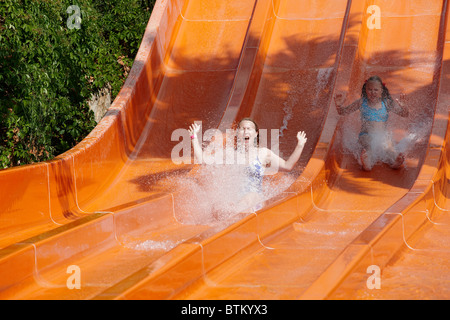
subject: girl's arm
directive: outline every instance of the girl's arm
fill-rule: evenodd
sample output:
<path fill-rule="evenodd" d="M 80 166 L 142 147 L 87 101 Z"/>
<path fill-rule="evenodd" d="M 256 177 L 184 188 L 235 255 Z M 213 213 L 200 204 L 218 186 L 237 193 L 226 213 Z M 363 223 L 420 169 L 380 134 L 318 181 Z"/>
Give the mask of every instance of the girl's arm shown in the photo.
<path fill-rule="evenodd" d="M 355 111 L 359 109 L 361 105 L 361 99 L 358 99 L 349 105 L 344 107 L 345 100 L 345 96 L 341 94 L 336 94 L 334 99 L 335 101 L 336 108 L 339 115 L 346 115 Z"/>
<path fill-rule="evenodd" d="M 400 97 L 400 99 L 394 99 L 396 100 L 390 99 L 389 102 L 390 110 L 398 115 L 402 117 L 407 117 L 409 116 L 409 112 L 407 108 L 405 106 L 405 94 L 401 94 Z"/>
<path fill-rule="evenodd" d="M 290 157 L 286 161 L 278 156 L 273 151 L 269 150 L 268 151 L 269 162 L 271 163 L 271 167 L 280 169 L 284 171 L 291 171 L 299 159 L 302 153 L 305 144 L 307 140 L 306 135 L 303 131 L 299 131 L 297 135 L 298 142 L 296 147 Z"/>
<path fill-rule="evenodd" d="M 190 126 L 189 130 L 188 130 L 191 135 L 191 140 L 194 150 L 194 155 L 200 165 L 203 161 L 203 151 L 199 143 L 197 135 L 200 130 L 200 125 L 194 123 Z"/>

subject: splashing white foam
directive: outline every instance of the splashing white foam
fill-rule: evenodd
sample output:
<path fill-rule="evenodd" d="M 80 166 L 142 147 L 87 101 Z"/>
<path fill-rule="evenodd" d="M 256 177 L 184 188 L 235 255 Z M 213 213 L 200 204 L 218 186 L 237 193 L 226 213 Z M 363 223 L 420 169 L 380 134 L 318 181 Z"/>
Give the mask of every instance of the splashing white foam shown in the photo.
<path fill-rule="evenodd" d="M 392 131 L 405 125 L 397 122 L 395 118 L 389 124 L 387 129 L 383 130 L 372 130 L 370 133 L 371 159 L 372 163 L 393 163 L 393 154 L 401 153 L 407 158 L 416 156 L 413 149 L 419 144 L 425 142 L 432 124 L 429 119 L 420 119 L 415 123 L 409 123 L 407 129 L 403 128 L 403 134 L 395 136 Z M 361 123 L 359 119 L 359 113 L 358 112 L 346 118 L 339 132 L 338 137 L 341 141 L 343 152 L 353 154 L 360 164 L 360 156 L 362 149 L 358 139 Z"/>
<path fill-rule="evenodd" d="M 235 164 L 223 164 L 199 165 L 195 174 L 188 175 L 180 177 L 169 177 L 162 182 L 166 188 L 177 190 L 177 194 L 175 198 L 175 212 L 177 220 L 185 224 L 200 224 L 207 225 L 230 219 L 237 215 L 266 200 L 280 194 L 290 186 L 295 180 L 290 174 L 278 174 L 275 176 L 265 176 L 263 180 L 262 193 L 254 199 L 255 201 L 249 206 L 248 202 L 242 202 L 245 192 L 245 188 L 248 183 L 248 177 L 246 171 L 246 164 Z M 225 152 L 236 152 L 229 150 Z"/>

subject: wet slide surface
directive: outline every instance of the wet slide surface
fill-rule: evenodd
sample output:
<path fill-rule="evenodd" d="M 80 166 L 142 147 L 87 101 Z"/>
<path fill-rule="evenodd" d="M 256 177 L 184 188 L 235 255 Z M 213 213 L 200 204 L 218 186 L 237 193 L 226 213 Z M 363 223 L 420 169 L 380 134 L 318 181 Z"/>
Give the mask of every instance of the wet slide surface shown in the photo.
<path fill-rule="evenodd" d="M 448 298 L 449 224 L 447 143 L 448 97 L 447 1 L 357 1 L 312 1 L 264 0 L 256 1 L 166 0 L 157 2 L 129 79 L 102 122 L 80 145 L 50 162 L 0 171 L 1 194 L 9 194 L 0 205 L 0 274 L 0 299 L 346 299 Z M 203 127 L 226 129 L 242 116 L 252 116 L 262 128 L 280 129 L 280 155 L 289 155 L 296 143 L 296 131 L 305 130 L 309 141 L 294 172 L 267 177 L 265 183 L 271 197 L 262 209 L 250 214 L 238 213 L 217 219 L 211 212 L 225 196 L 222 187 L 198 166 L 174 163 L 170 157 L 179 140 L 171 138 L 174 131 L 201 120 Z M 381 76 L 395 98 L 406 93 L 410 118 L 390 117 L 389 124 L 397 141 L 413 133 L 416 139 L 408 144 L 406 165 L 397 171 L 379 164 L 370 172 L 361 171 L 354 152 L 360 124 L 358 113 L 338 118 L 332 97 L 339 92 L 348 92 L 348 101 L 358 98 L 365 79 L 374 74 Z M 368 265 L 380 266 L 382 289 L 367 289 Z M 369 27 L 374 15 L 366 10 L 371 4 L 379 8 L 380 28 Z M 80 289 L 70 289 L 73 269 L 82 275 Z M 429 268 L 429 260 L 438 261 L 439 267 Z"/>

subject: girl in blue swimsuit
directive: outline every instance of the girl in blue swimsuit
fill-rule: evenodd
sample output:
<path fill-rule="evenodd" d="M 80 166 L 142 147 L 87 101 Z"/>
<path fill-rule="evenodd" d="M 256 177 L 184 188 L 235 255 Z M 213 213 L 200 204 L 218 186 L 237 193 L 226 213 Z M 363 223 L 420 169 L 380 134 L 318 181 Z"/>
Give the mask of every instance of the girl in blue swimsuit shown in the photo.
<path fill-rule="evenodd" d="M 373 76 L 366 80 L 362 88 L 361 97 L 349 105 L 344 107 L 345 98 L 342 94 L 335 95 L 335 103 L 339 115 L 346 115 L 355 111 L 360 110 L 362 124 L 358 140 L 362 148 L 360 158 L 363 170 L 369 171 L 373 168 L 376 158 L 373 153 L 375 148 L 382 149 L 385 154 L 383 161 L 387 163 L 391 168 L 396 169 L 400 168 L 404 160 L 404 155 L 396 151 L 391 139 L 387 134 L 386 125 L 390 112 L 392 112 L 402 117 L 408 117 L 408 111 L 404 106 L 404 95 L 401 95 L 400 100 L 393 100 L 386 86 L 378 76 Z M 382 137 L 380 140 L 380 133 L 382 133 Z"/>

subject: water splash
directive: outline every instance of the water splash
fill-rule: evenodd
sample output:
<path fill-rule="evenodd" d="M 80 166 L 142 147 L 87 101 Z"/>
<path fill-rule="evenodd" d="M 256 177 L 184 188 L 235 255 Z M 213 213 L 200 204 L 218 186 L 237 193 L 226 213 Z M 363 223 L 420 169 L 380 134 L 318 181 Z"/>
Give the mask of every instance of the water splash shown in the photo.
<path fill-rule="evenodd" d="M 156 238 L 150 239 L 148 238 L 153 236 L 151 235 L 147 235 L 147 239 L 143 239 L 142 237 L 135 237 L 128 235 L 122 236 L 120 240 L 122 244 L 125 248 L 131 249 L 139 251 L 161 251 L 165 252 L 169 251 L 181 243 L 182 243 L 186 240 L 182 239 L 173 240 L 175 239 L 167 240 L 161 239 L 155 240 L 159 237 L 152 235 Z"/>
<path fill-rule="evenodd" d="M 293 106 L 295 105 L 299 102 L 298 97 L 291 91 L 289 90 L 287 91 L 288 97 L 287 101 L 283 103 L 283 107 L 284 115 L 282 122 L 283 122 L 282 126 L 280 128 L 280 137 L 283 137 L 283 133 L 288 127 L 288 122 L 292 119 L 293 115 Z"/>
<path fill-rule="evenodd" d="M 408 120 L 398 120 L 394 118 L 388 125 L 387 129 L 374 130 L 370 132 L 370 144 L 372 152 L 372 163 L 389 163 L 393 162 L 392 154 L 387 151 L 394 150 L 394 154 L 401 153 L 407 158 L 412 158 L 417 156 L 415 148 L 422 143 L 426 142 L 432 123 L 429 119 L 420 119 L 407 125 L 403 124 Z M 358 140 L 361 124 L 359 117 L 359 113 L 358 112 L 346 118 L 339 132 L 338 138 L 341 142 L 343 152 L 352 154 L 361 165 L 360 156 L 362 148 Z M 400 129 L 401 133 L 393 132 Z"/>
<path fill-rule="evenodd" d="M 257 207 L 258 204 L 278 195 L 287 189 L 296 179 L 290 175 L 278 173 L 274 176 L 264 176 L 262 191 L 250 206 L 242 202 L 245 192 L 245 188 L 248 183 L 248 179 L 246 171 L 246 165 L 235 164 L 225 164 L 200 165 L 195 168 L 193 173 L 184 176 L 172 177 L 168 177 L 160 183 L 164 183 L 166 189 L 177 190 L 175 201 L 175 213 L 177 220 L 184 224 L 212 225 L 222 221 L 231 220 L 236 216 L 244 212 L 250 213 L 253 207 Z"/>
<path fill-rule="evenodd" d="M 146 240 L 141 242 L 137 241 L 136 243 L 131 243 L 127 245 L 129 247 L 135 250 L 143 251 L 158 250 L 164 251 L 166 252 L 177 246 L 178 244 L 182 242 L 183 241 L 170 241 L 168 240 L 164 241 Z"/>

